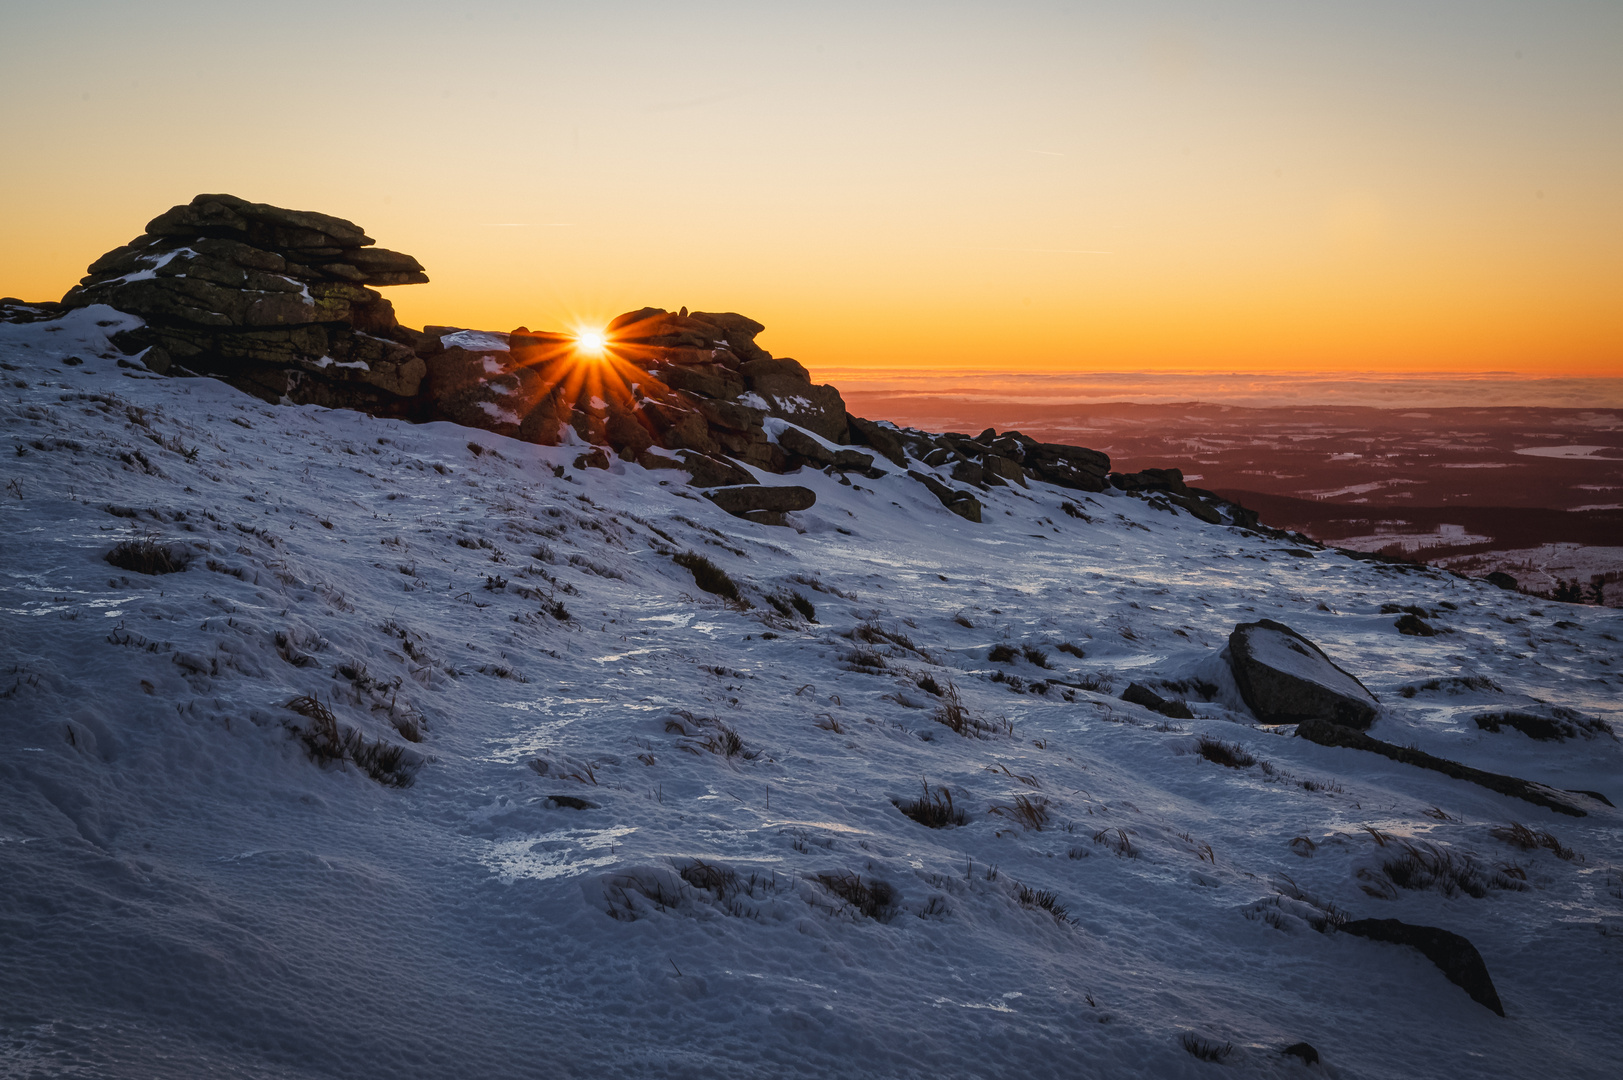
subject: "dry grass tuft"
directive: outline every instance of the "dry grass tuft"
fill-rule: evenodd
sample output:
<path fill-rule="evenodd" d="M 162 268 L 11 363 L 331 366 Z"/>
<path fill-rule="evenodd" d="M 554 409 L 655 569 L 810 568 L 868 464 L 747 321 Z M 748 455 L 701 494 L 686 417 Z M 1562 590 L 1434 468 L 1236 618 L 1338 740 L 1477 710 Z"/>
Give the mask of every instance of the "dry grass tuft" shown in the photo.
<path fill-rule="evenodd" d="M 717 721 L 713 732 L 709 733 L 701 745 L 711 752 L 728 759 L 742 756 L 753 757 L 746 749 L 744 742 L 735 729 L 723 722 Z"/>
<path fill-rule="evenodd" d="M 1029 787 L 1040 789 L 1041 785 L 1034 774 L 1017 774 L 1008 769 L 1006 765 L 1000 762 L 986 767 L 988 772 L 998 772 Z"/>
<path fill-rule="evenodd" d="M 107 562 L 121 569 L 148 575 L 158 575 L 181 572 L 187 569 L 190 561 L 190 553 L 182 548 L 173 548 L 147 540 L 133 540 L 120 543 L 103 557 Z"/>
<path fill-rule="evenodd" d="M 1469 855 L 1460 856 L 1448 849 L 1431 844 L 1416 844 L 1400 841 L 1390 841 L 1401 852 L 1382 863 L 1378 874 L 1368 869 L 1359 870 L 1358 876 L 1365 884 L 1360 886 L 1367 895 L 1390 899 L 1396 897 L 1395 889 L 1438 892 L 1447 898 L 1463 894 L 1479 899 L 1487 896 L 1490 890 L 1522 891 L 1526 889 L 1525 871 L 1513 865 L 1503 865 L 1496 869 L 1485 868 Z"/>
<path fill-rule="evenodd" d="M 803 594 L 798 591 L 790 591 L 788 595 L 789 604 L 796 610 L 810 623 L 817 623 L 815 605 Z"/>
<path fill-rule="evenodd" d="M 1233 1050 L 1232 1043 L 1226 1042 L 1220 1044 L 1202 1038 L 1191 1032 L 1186 1032 L 1181 1038 L 1181 1044 L 1186 1051 L 1201 1061 L 1219 1063 L 1228 1058 Z"/>
<path fill-rule="evenodd" d="M 866 674 L 878 674 L 884 671 L 886 664 L 884 656 L 874 649 L 857 647 L 839 657 L 846 666 L 846 670 Z"/>
<path fill-rule="evenodd" d="M 1022 907 L 1046 911 L 1059 924 L 1063 925 L 1069 921 L 1067 909 L 1059 904 L 1055 893 L 1044 890 L 1033 890 L 1026 885 L 1017 883 L 1015 898 Z"/>
<path fill-rule="evenodd" d="M 1513 821 L 1510 825 L 1494 827 L 1491 832 L 1494 837 L 1523 851 L 1531 851 L 1541 848 L 1549 850 L 1559 858 L 1568 861 L 1584 861 L 1573 850 L 1562 845 L 1554 835 L 1546 830 L 1534 830 Z"/>
<path fill-rule="evenodd" d="M 690 551 L 672 556 L 673 562 L 692 572 L 697 587 L 714 595 L 718 595 L 736 604 L 744 603 L 737 585 L 727 573 L 706 557 L 695 552 Z"/>
<path fill-rule="evenodd" d="M 319 763 L 350 761 L 375 781 L 386 786 L 407 787 L 414 781 L 415 766 L 407 763 L 404 747 L 388 744 L 382 740 L 368 741 L 356 728 L 341 728 L 334 713 L 315 696 L 305 695 L 293 699 L 285 706 L 310 720 L 309 724 L 295 730 L 313 760 Z"/>
<path fill-rule="evenodd" d="M 1041 797 L 1034 798 L 1024 795 L 1016 795 L 1012 805 L 995 805 L 990 808 L 990 812 L 1010 819 L 1030 830 L 1040 831 L 1052 821 L 1047 800 Z"/>
<path fill-rule="evenodd" d="M 1197 751 L 1203 759 L 1231 768 L 1245 768 L 1256 764 L 1257 759 L 1243 748 L 1203 734 L 1198 740 Z"/>
<path fill-rule="evenodd" d="M 966 738 L 988 739 L 1001 734 L 1012 734 L 1012 723 L 1005 719 L 989 721 L 973 716 L 964 705 L 956 687 L 950 681 L 942 695 L 942 701 L 931 715 L 932 719 Z"/>
<path fill-rule="evenodd" d="M 919 655 L 927 655 L 907 635 L 898 631 L 891 631 L 871 622 L 863 622 L 854 627 L 846 636 L 854 641 L 873 646 L 894 646 Z"/>
<path fill-rule="evenodd" d="M 939 787 L 933 792 L 924 781 L 922 797 L 912 800 L 893 800 L 894 805 L 907 817 L 929 828 L 944 828 L 967 825 L 969 820 L 967 813 L 955 807 L 950 789 Z"/>
<path fill-rule="evenodd" d="M 879 921 L 887 921 L 894 909 L 896 894 L 894 888 L 886 882 L 873 879 L 865 881 L 858 874 L 848 871 L 817 874 L 814 878 L 831 893 L 847 903 L 863 916 Z"/>
<path fill-rule="evenodd" d="M 1135 858 L 1138 853 L 1132 844 L 1126 831 L 1118 827 L 1104 829 L 1094 833 L 1093 838 L 1094 843 L 1104 845 L 1119 857 Z"/>

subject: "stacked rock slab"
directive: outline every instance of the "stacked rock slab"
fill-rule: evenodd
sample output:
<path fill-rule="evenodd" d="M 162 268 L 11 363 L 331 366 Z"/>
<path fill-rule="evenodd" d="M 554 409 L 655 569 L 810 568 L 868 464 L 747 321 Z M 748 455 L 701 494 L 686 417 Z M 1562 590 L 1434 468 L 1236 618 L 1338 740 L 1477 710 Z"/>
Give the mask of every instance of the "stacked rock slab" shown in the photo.
<path fill-rule="evenodd" d="M 354 223 L 324 214 L 289 210 L 225 195 L 202 195 L 151 220 L 143 235 L 101 257 L 62 302 L 69 309 L 100 303 L 143 318 L 145 325 L 114 342 L 162 374 L 175 365 L 193 373 L 216 375 L 265 400 L 355 407 L 391 414 L 417 394 L 426 368 L 414 351 L 421 336 L 398 325 L 391 304 L 371 287 L 427 282 L 422 266 L 411 256 L 382 249 Z"/>

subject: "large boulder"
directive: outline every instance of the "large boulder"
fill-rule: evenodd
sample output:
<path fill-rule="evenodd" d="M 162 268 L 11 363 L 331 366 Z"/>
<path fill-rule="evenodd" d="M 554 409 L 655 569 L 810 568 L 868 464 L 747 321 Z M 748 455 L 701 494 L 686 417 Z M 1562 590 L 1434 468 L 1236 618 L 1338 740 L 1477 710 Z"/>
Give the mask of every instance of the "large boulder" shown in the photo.
<path fill-rule="evenodd" d="M 870 446 L 897 466 L 905 468 L 907 464 L 906 442 L 897 428 L 887 422 L 877 422 L 857 417 L 848 413 L 846 417 L 849 437 L 853 443 Z"/>
<path fill-rule="evenodd" d="M 749 389 L 769 415 L 787 420 L 836 443 L 845 443 L 849 439 L 844 401 L 837 389 L 829 385 L 814 385 L 807 370 L 796 361 L 786 358 L 763 358 L 742 363 L 738 370 Z"/>
<path fill-rule="evenodd" d="M 1245 702 L 1262 723 L 1279 724 L 1322 718 L 1360 731 L 1368 728 L 1378 715 L 1379 703 L 1358 679 L 1330 660 L 1316 645 L 1284 624 L 1267 619 L 1237 625 L 1228 641 L 1228 661 Z"/>
<path fill-rule="evenodd" d="M 1031 476 L 1062 487 L 1093 492 L 1105 490 L 1110 461 L 1108 454 L 1090 449 L 1062 444 L 1045 444 L 1025 441 L 1024 465 Z"/>
<path fill-rule="evenodd" d="M 765 524 L 782 525 L 787 523 L 785 514 L 808 509 L 817 502 L 815 493 L 806 487 L 752 484 L 718 489 L 704 493 L 716 505 L 731 515 Z"/>
<path fill-rule="evenodd" d="M 355 407 L 395 415 L 419 392 L 427 368 L 416 352 L 421 335 L 398 324 L 391 304 L 371 287 L 427 282 L 422 266 L 411 256 L 381 249 L 354 223 L 328 215 L 291 210 L 223 195 L 202 195 L 151 220 L 142 236 L 94 261 L 83 281 L 62 298 L 67 309 L 101 303 L 143 319 L 145 325 L 118 335 L 114 343 L 161 373 L 177 365 L 186 372 L 216 375 L 265 400 Z"/>
<path fill-rule="evenodd" d="M 690 474 L 692 485 L 700 487 L 730 487 L 757 483 L 755 477 L 745 469 L 725 458 L 685 450 L 679 452 L 678 457 Z"/>
<path fill-rule="evenodd" d="M 1120 490 L 1133 492 L 1150 490 L 1185 494 L 1189 490 L 1184 480 L 1181 470 L 1176 468 L 1147 468 L 1135 473 L 1126 473 L 1114 472 L 1109 474 L 1109 480 L 1112 486 Z"/>
<path fill-rule="evenodd" d="M 1503 1018 L 1505 1012 L 1485 964 L 1478 950 L 1463 936 L 1440 928 L 1411 924 L 1395 919 L 1363 919 L 1343 923 L 1337 929 L 1341 932 L 1373 940 L 1414 948 L 1434 963 L 1449 981 L 1465 990 L 1472 999 Z"/>

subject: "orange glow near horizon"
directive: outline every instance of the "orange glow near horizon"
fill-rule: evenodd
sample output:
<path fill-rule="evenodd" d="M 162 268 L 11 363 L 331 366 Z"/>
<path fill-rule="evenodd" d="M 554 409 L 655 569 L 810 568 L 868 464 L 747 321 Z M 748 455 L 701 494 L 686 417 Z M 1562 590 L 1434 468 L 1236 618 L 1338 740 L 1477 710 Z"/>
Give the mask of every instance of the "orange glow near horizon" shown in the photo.
<path fill-rule="evenodd" d="M 17 5 L 0 20 L 0 87 L 19 147 L 0 179 L 0 199 L 24 211 L 0 216 L 0 295 L 56 300 L 99 258 L 171 206 L 210 191 L 346 217 L 427 267 L 430 283 L 383 290 L 406 326 L 593 328 L 641 306 L 739 312 L 767 325 L 760 346 L 819 370 L 1424 372 L 1623 377 L 1623 4 L 1480 5 L 1461 0 L 1293 6 L 1165 0 L 1154 5 L 874 5 L 698 10 L 678 21 L 641 0 L 610 8 L 472 3 L 452 21 L 432 5 L 394 9 L 382 20 L 358 6 L 324 10 L 325 42 L 369 41 L 364 57 L 336 44 L 309 47 L 298 19 L 268 25 L 232 8 L 201 19 L 181 0 L 130 6 L 90 0 L 84 5 Z M 330 151 L 343 168 L 313 168 L 307 154 L 308 116 L 330 113 L 332 100 L 373 100 L 383 84 L 392 91 L 366 114 L 367 145 L 414 148 L 407 170 L 397 154 Z M 446 57 L 479 57 L 476 81 L 454 75 Z M 660 35 L 625 36 L 626 18 L 659 23 Z M 726 66 L 675 63 L 693 55 L 727 55 Z M 255 141 L 240 136 L 243 115 L 256 116 Z"/>

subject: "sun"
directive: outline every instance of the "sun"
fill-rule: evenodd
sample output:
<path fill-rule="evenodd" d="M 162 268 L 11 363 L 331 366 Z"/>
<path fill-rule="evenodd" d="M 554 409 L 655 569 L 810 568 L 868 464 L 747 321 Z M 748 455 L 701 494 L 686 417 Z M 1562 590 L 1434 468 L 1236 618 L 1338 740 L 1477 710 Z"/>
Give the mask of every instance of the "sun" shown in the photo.
<path fill-rule="evenodd" d="M 582 330 L 576 334 L 576 351 L 585 355 L 602 356 L 606 346 L 606 338 L 603 332 L 598 330 Z"/>

